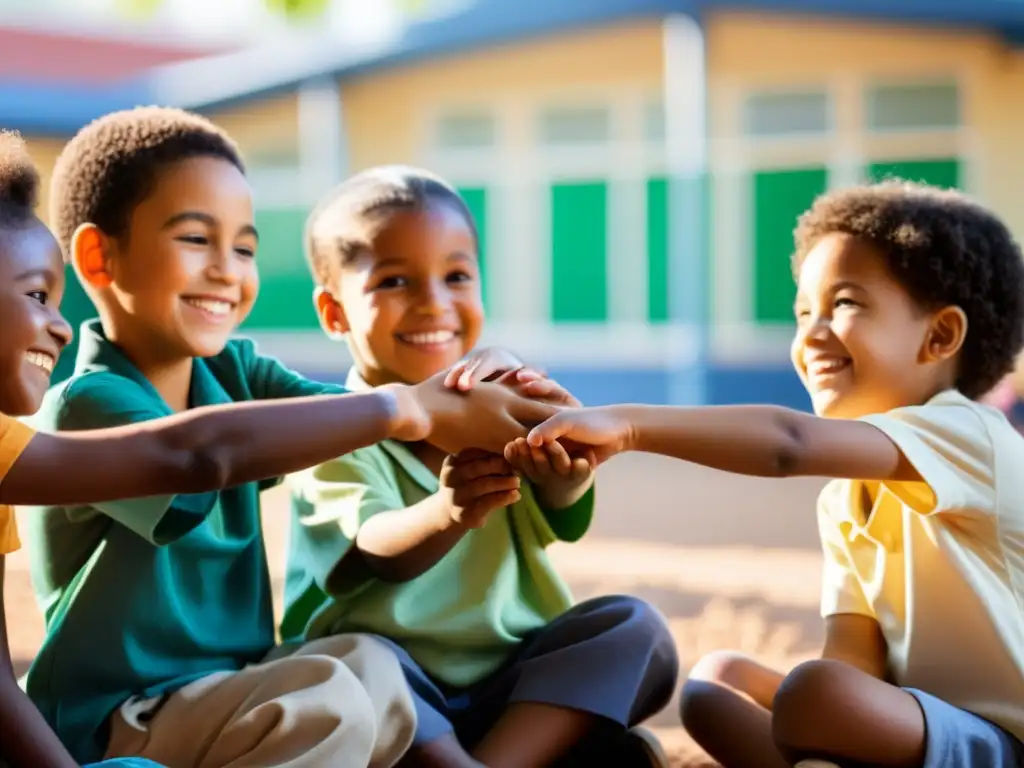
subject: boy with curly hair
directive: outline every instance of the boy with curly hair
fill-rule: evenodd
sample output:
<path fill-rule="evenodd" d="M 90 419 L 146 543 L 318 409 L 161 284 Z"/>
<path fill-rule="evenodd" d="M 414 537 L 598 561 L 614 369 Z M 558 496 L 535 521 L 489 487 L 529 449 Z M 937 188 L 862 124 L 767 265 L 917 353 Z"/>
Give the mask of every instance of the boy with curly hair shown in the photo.
<path fill-rule="evenodd" d="M 834 478 L 819 498 L 818 521 L 824 554 L 822 604 L 827 636 L 822 658 L 799 665 L 786 676 L 736 654 L 717 653 L 698 662 L 682 692 L 683 725 L 708 752 L 726 766 L 853 765 L 947 768 L 1020 766 L 1024 756 L 1024 440 L 998 410 L 976 402 L 1011 369 L 1024 341 L 1024 266 L 1020 250 L 1001 220 L 958 192 L 893 182 L 827 193 L 802 217 L 796 230 L 797 326 L 791 359 L 811 397 L 816 416 L 772 406 L 685 408 L 621 405 L 561 413 L 506 449 L 506 455 L 561 438 L 594 447 L 601 459 L 626 449 L 658 453 L 732 472 L 769 477 L 808 475 Z"/>
<path fill-rule="evenodd" d="M 236 766 L 392 766 L 411 740 L 416 718 L 394 654 L 376 641 L 356 633 L 296 648 L 275 648 L 271 588 L 260 524 L 259 486 L 251 472 L 211 488 L 137 482 L 133 494 L 34 499 L 48 506 L 28 510 L 24 518 L 36 594 L 46 616 L 47 637 L 27 676 L 27 691 L 77 760 L 140 754 L 169 765 Z M 390 387 L 380 396 L 345 394 L 343 389 L 306 380 L 255 350 L 251 342 L 229 338 L 254 304 L 258 283 L 252 197 L 237 149 L 225 134 L 206 120 L 177 109 L 142 108 L 105 116 L 81 130 L 62 151 L 53 173 L 51 213 L 57 236 L 99 311 L 100 320 L 84 324 L 74 376 L 46 394 L 37 424 L 48 431 L 135 425 L 199 407 L 278 399 L 282 404 L 250 403 L 229 429 L 200 433 L 214 458 L 236 449 L 267 475 L 284 474 L 393 436 L 447 443 L 447 449 L 494 448 L 502 434 L 526 433 L 520 425 L 554 413 L 554 407 L 523 398 L 502 384 L 482 384 L 470 394 L 451 391 L 440 376 L 420 387 Z"/>

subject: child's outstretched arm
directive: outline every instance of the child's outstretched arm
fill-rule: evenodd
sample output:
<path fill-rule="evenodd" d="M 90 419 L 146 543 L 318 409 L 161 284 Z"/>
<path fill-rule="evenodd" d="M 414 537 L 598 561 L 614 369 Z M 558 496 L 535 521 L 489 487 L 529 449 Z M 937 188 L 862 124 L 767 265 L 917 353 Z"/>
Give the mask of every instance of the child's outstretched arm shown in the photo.
<path fill-rule="evenodd" d="M 388 438 L 411 441 L 427 439 L 450 452 L 476 446 L 495 451 L 557 411 L 557 407 L 521 397 L 508 387 L 496 384 L 480 385 L 471 395 L 445 388 L 442 374 L 415 386 L 392 385 L 368 393 L 290 398 L 200 408 L 178 415 L 111 429 L 35 435 L 0 483 L 0 503 L 44 505 L 88 503 L 166 494 L 198 493 L 297 471 Z M 55 466 L 61 468 L 60 482 L 53 482 Z"/>
<path fill-rule="evenodd" d="M 0 554 L 0 762 L 14 766 L 45 766 L 49 768 L 77 768 L 78 764 L 71 756 L 48 725 L 42 715 L 20 688 L 16 680 L 11 659 L 3 608 L 4 556 Z"/>
<path fill-rule="evenodd" d="M 594 448 L 598 463 L 626 450 L 661 454 L 732 473 L 769 477 L 804 476 L 909 481 L 918 479 L 917 472 L 895 444 L 881 429 L 862 421 L 822 418 L 774 405 L 684 407 L 635 405 L 616 405 L 563 411 L 530 432 L 528 443 L 538 447 L 557 440 Z"/>

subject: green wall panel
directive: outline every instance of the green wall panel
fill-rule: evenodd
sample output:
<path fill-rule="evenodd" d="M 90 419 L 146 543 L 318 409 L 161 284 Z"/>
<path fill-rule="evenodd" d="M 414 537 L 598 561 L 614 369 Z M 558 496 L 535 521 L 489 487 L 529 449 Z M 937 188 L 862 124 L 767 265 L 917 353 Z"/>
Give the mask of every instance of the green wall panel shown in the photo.
<path fill-rule="evenodd" d="M 824 168 L 802 168 L 755 172 L 752 179 L 754 212 L 754 315 L 758 323 L 792 322 L 795 288 L 790 269 L 790 259 L 793 249 L 793 232 L 798 218 L 828 186 L 828 171 Z"/>
<path fill-rule="evenodd" d="M 260 294 L 249 317 L 242 327 L 247 330 L 314 330 L 320 327 L 312 303 L 313 282 L 303 254 L 303 233 L 307 210 L 295 209 L 257 210 L 256 225 L 261 237 L 257 256 L 261 282 Z"/>
<path fill-rule="evenodd" d="M 608 308 L 607 247 L 608 186 L 602 181 L 553 184 L 550 189 L 551 213 L 551 317 L 556 322 L 600 322 L 606 320 Z"/>
<path fill-rule="evenodd" d="M 867 175 L 870 180 L 877 181 L 892 177 L 928 184 L 944 188 L 961 188 L 961 165 L 958 159 L 950 158 L 948 159 L 914 160 L 897 160 L 873 163 L 867 167 Z"/>
<path fill-rule="evenodd" d="M 490 288 L 488 277 L 488 238 L 490 222 L 488 213 L 489 197 L 487 188 L 482 187 L 459 187 L 458 191 L 463 198 L 472 215 L 476 225 L 479 241 L 479 263 L 484 301 L 487 308 L 490 304 L 489 298 Z"/>
<path fill-rule="evenodd" d="M 652 178 L 647 181 L 647 204 L 646 209 L 648 276 L 647 294 L 648 308 L 648 320 L 653 323 L 665 322 L 669 316 L 669 275 L 668 262 L 669 240 L 669 217 L 668 184 L 666 178 Z"/>

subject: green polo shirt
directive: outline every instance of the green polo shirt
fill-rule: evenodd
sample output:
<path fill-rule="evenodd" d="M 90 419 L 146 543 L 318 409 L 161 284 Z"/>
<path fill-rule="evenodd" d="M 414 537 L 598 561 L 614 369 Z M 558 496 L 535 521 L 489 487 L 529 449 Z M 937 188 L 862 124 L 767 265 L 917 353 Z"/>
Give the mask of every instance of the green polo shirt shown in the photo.
<path fill-rule="evenodd" d="M 275 643 L 271 589 L 260 523 L 259 491 L 272 482 L 243 484 L 220 492 L 134 499 L 88 506 L 31 508 L 21 516 L 37 599 L 45 615 L 47 637 L 27 676 L 27 692 L 74 756 L 82 763 L 99 759 L 107 747 L 107 717 L 129 696 L 158 696 L 213 672 L 237 670 L 262 659 Z M 98 321 L 83 324 L 74 375 L 48 392 L 33 425 L 47 431 L 112 427 L 170 415 L 171 410 L 133 363 L 105 338 Z M 344 391 L 338 387 L 311 382 L 258 353 L 250 340 L 234 340 L 216 357 L 194 360 L 189 407 Z"/>
<path fill-rule="evenodd" d="M 356 537 L 359 526 L 374 514 L 408 507 L 439 491 L 439 479 L 402 444 L 387 440 L 290 477 L 292 514 L 282 637 L 299 640 L 349 632 L 368 632 L 388 637 L 402 646 L 429 675 L 452 686 L 467 687 L 496 671 L 527 634 L 548 624 L 572 605 L 570 592 L 551 564 L 544 549 L 556 540 L 577 541 L 589 527 L 594 505 L 593 489 L 568 510 L 543 511 L 526 483 L 520 502 L 494 512 L 482 528 L 469 531 L 431 570 L 405 583 L 390 583 L 374 579 L 347 583 L 333 572 Z"/>

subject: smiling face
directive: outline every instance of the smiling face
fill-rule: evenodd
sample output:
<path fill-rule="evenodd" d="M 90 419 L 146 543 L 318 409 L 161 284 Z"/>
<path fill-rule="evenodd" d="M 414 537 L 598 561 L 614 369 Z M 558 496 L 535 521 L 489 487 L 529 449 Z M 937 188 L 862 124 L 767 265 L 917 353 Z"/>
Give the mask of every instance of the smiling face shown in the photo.
<path fill-rule="evenodd" d="M 64 289 L 64 266 L 60 249 L 54 237 L 44 225 L 38 221 L 26 228 L 0 231 L 0 412 L 13 416 L 30 415 L 37 410 L 50 383 L 50 376 L 61 352 L 71 340 L 72 330 L 58 311 Z"/>
<path fill-rule="evenodd" d="M 187 159 L 161 168 L 151 193 L 132 210 L 126 235 L 116 238 L 98 233 L 93 250 L 88 241 L 75 244 L 76 263 L 83 278 L 98 293 L 106 332 L 136 360 L 168 360 L 218 355 L 251 309 L 258 292 L 258 274 L 255 261 L 257 242 L 250 186 L 240 171 L 225 159 L 204 156 Z"/>
<path fill-rule="evenodd" d="M 829 417 L 852 418 L 925 402 L 934 394 L 954 385 L 956 357 L 966 331 L 966 321 L 958 307 L 948 307 L 925 312 L 891 276 L 880 253 L 870 245 L 843 234 L 831 234 L 819 239 L 800 267 L 796 305 L 797 331 L 792 347 L 792 361 L 811 398 L 816 414 Z"/>
<path fill-rule="evenodd" d="M 335 304 L 328 295 L 318 308 L 327 331 L 346 334 L 360 375 L 373 386 L 391 382 L 417 383 L 454 364 L 476 346 L 484 322 L 475 236 L 464 215 L 451 204 L 434 203 L 418 209 L 396 211 L 367 224 L 357 239 L 367 246 L 352 254 L 342 270 Z"/>

